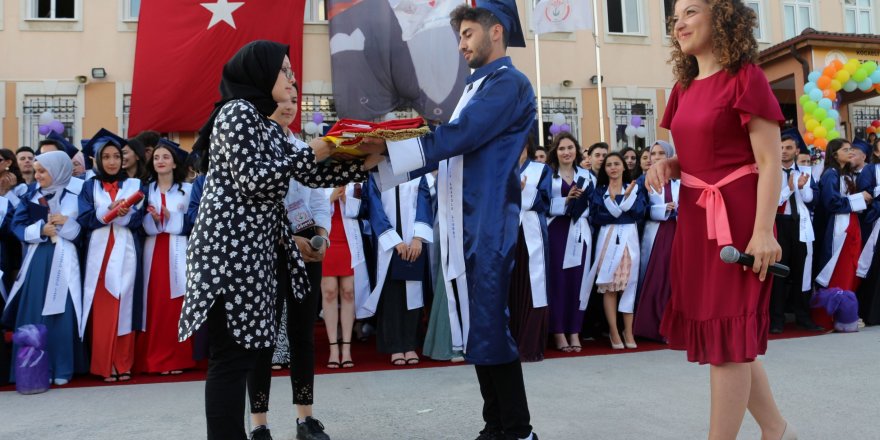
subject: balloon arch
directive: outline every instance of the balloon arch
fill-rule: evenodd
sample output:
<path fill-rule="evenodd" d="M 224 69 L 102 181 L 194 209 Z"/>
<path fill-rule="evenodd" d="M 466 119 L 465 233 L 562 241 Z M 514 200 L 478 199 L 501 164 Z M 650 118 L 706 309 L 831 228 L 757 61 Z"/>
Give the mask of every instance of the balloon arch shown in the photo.
<path fill-rule="evenodd" d="M 839 111 L 833 108 L 839 91 L 851 92 L 857 89 L 866 92 L 873 90 L 880 92 L 880 71 L 876 62 L 872 61 L 861 62 L 857 59 L 849 59 L 846 63 L 836 59 L 831 62 L 821 71 L 815 71 L 809 74 L 808 81 L 804 87 L 804 93 L 799 100 L 804 113 L 803 121 L 805 129 L 803 133 L 804 140 L 807 145 L 824 151 L 829 141 L 842 136 L 838 130 L 840 117 Z M 878 131 L 879 122 L 876 126 L 872 125 L 873 131 Z"/>

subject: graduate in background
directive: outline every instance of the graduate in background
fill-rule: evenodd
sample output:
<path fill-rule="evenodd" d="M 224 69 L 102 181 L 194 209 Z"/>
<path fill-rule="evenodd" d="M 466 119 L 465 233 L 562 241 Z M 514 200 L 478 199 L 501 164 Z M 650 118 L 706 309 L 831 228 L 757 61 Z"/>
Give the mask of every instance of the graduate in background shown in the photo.
<path fill-rule="evenodd" d="M 19 275 L 9 294 L 9 300 L 3 312 L 3 325 L 13 329 L 28 324 L 44 324 L 47 328 L 47 350 L 50 360 L 50 376 L 56 385 L 65 385 L 75 373 L 83 372 L 85 361 L 82 339 L 85 328 L 82 305 L 82 289 L 79 257 L 76 247 L 82 230 L 77 222 L 79 184 L 71 185 L 72 163 L 66 153 L 55 151 L 39 155 L 34 163 L 35 177 L 38 186 L 25 195 L 14 216 L 12 227 L 18 239 L 27 244 L 27 253 Z M 13 349 L 13 360 L 17 350 Z"/>
<path fill-rule="evenodd" d="M 183 182 L 187 172 L 183 164 L 186 153 L 175 143 L 162 139 L 153 151 L 146 168 L 152 179 L 146 188 L 146 212 L 143 217 L 143 230 L 147 236 L 144 245 L 144 296 L 146 304 L 143 315 L 146 330 L 138 335 L 136 347 L 138 370 L 149 373 L 180 374 L 184 370 L 195 367 L 191 340 L 178 343 L 176 328 L 182 306 L 185 283 L 187 237 L 192 229 L 192 222 L 188 221 L 187 210 L 190 202 L 191 184 Z"/>
<path fill-rule="evenodd" d="M 672 246 L 676 231 L 680 186 L 680 179 L 672 179 L 658 192 L 646 187 L 644 173 L 639 179 L 639 189 L 647 193 L 647 217 L 641 243 L 639 273 L 639 294 L 638 305 L 635 310 L 633 329 L 634 335 L 655 340 L 664 340 L 659 330 L 663 314 L 671 292 L 669 270 Z M 667 142 L 659 140 L 650 147 L 651 163 L 675 157 L 674 147 Z"/>
<path fill-rule="evenodd" d="M 465 349 L 465 358 L 475 365 L 484 401 L 483 416 L 486 423 L 480 439 L 500 438 L 534 439 L 517 347 L 508 328 L 507 303 L 521 208 L 521 181 L 518 171 L 518 157 L 534 122 L 536 113 L 534 92 L 527 77 L 515 69 L 506 52 L 507 46 L 525 47 L 515 1 L 511 0 L 477 0 L 476 8 L 461 4 L 451 13 L 451 23 L 460 35 L 459 49 L 473 69 L 459 103 L 448 124 L 441 124 L 431 133 L 417 139 L 399 142 L 373 142 L 361 145 L 364 152 L 388 151 L 390 157 L 379 165 L 380 188 L 386 189 L 439 168 L 438 181 L 441 259 L 447 294 L 456 299 L 461 311 L 461 325 L 453 324 L 453 344 Z"/>
<path fill-rule="evenodd" d="M 596 257 L 588 277 L 588 291 L 592 290 L 593 284 L 597 286 L 598 293 L 603 294 L 604 309 L 609 328 L 609 336 L 612 349 L 637 348 L 633 333 L 633 316 L 638 277 L 640 250 L 637 221 L 645 215 L 646 201 L 639 189 L 638 183 L 634 182 L 625 167 L 625 161 L 620 153 L 614 152 L 606 156 L 599 171 L 596 188 L 590 199 L 590 222 L 600 227 L 596 244 Z M 622 313 L 624 322 L 623 341 L 621 341 L 617 323 L 617 312 Z"/>
<path fill-rule="evenodd" d="M 377 315 L 377 344 L 379 352 L 391 355 L 391 364 L 397 366 L 419 364 L 419 358 L 416 352 L 418 345 L 418 336 L 417 332 L 424 301 L 425 275 L 428 271 L 427 248 L 423 245 L 433 241 L 433 220 L 429 188 L 425 177 L 419 177 L 384 191 L 379 191 L 374 179 L 369 179 L 367 193 L 369 220 L 376 238 L 377 270 L 376 284 L 369 296 L 357 311 L 357 317 L 361 319 Z"/>
<path fill-rule="evenodd" d="M 801 327 L 812 331 L 823 330 L 810 318 L 809 301 L 812 291 L 812 267 L 814 232 L 808 205 L 812 205 L 818 189 L 809 172 L 805 172 L 794 162 L 799 151 L 797 139 L 789 135 L 783 135 L 781 139 L 782 159 L 782 183 L 775 223 L 777 232 L 777 238 L 782 250 L 782 258 L 779 263 L 791 268 L 790 277 L 774 277 L 770 303 L 770 333 L 779 334 L 783 332 L 785 321 L 785 312 L 789 303 L 794 312 L 797 324 Z"/>
<path fill-rule="evenodd" d="M 121 203 L 142 189 L 140 180 L 127 177 L 122 166 L 122 149 L 126 140 L 103 130 L 89 141 L 96 154 L 96 176 L 85 183 L 79 196 L 79 214 L 77 221 L 88 235 L 83 294 L 83 318 L 91 316 L 91 330 L 92 352 L 90 372 L 104 378 L 106 383 L 131 380 L 131 370 L 134 364 L 135 344 L 133 330 L 142 329 L 142 292 L 136 289 L 135 278 L 142 269 L 138 264 L 136 241 L 136 230 L 141 227 L 143 219 L 143 202 L 129 207 Z M 108 222 L 104 219 L 116 208 L 117 216 Z"/>
<path fill-rule="evenodd" d="M 868 165 L 863 169 L 857 181 L 857 190 L 870 193 L 873 199 L 861 216 L 861 226 L 864 245 L 858 261 L 857 274 L 862 280 L 858 290 L 859 315 L 867 325 L 880 325 L 880 258 L 878 254 L 880 250 L 880 203 L 877 199 L 880 195 L 880 161 Z"/>
<path fill-rule="evenodd" d="M 556 350 L 567 352 L 577 352 L 581 350 L 580 333 L 584 320 L 585 300 L 590 292 L 585 288 L 584 277 L 589 271 L 593 249 L 592 242 L 593 234 L 588 219 L 590 197 L 595 188 L 595 178 L 591 171 L 577 166 L 581 162 L 579 145 L 571 133 L 561 132 L 555 136 L 548 156 L 550 167 L 552 171 L 548 225 L 548 241 L 549 253 L 547 271 L 547 290 L 549 306 L 549 333 L 553 335 Z"/>
<path fill-rule="evenodd" d="M 834 139 L 828 143 L 824 170 L 819 185 L 819 194 L 820 198 L 815 217 L 815 231 L 821 247 L 818 253 L 818 271 L 815 282 L 823 287 L 836 288 L 855 292 L 858 287 L 857 266 L 862 247 L 861 227 L 857 213 L 865 211 L 868 203 L 873 200 L 873 195 L 865 191 L 858 192 L 852 168 L 853 148 L 846 139 Z M 812 315 L 815 323 L 827 329 L 833 328 L 833 320 L 822 308 L 812 308 Z"/>
<path fill-rule="evenodd" d="M 510 327 L 512 335 L 517 342 L 520 358 L 524 362 L 543 361 L 549 327 L 549 310 L 547 298 L 547 272 L 549 261 L 547 214 L 550 207 L 551 177 L 552 171 L 547 165 L 532 160 L 536 149 L 533 137 L 529 137 L 528 142 L 520 157 L 520 171 L 522 191 L 522 199 L 519 234 L 515 252 L 515 262 L 510 291 Z"/>

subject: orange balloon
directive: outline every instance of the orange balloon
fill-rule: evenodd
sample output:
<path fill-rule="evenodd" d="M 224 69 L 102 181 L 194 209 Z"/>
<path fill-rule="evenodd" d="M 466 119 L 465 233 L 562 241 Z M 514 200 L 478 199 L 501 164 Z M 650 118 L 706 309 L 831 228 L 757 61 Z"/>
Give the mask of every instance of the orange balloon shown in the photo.
<path fill-rule="evenodd" d="M 814 140 L 813 145 L 820 149 L 824 151 L 826 148 L 828 143 L 827 139 L 822 138 L 818 138 Z"/>
<path fill-rule="evenodd" d="M 828 88 L 830 89 L 827 89 L 823 90 L 823 97 L 830 99 L 831 101 L 835 101 L 836 99 L 836 91 L 833 91 L 835 90 Z"/>
<path fill-rule="evenodd" d="M 823 76 L 826 76 L 830 78 L 833 78 L 837 72 L 838 69 L 833 66 L 834 65 L 828 65 L 823 71 Z"/>
<path fill-rule="evenodd" d="M 876 128 L 872 126 L 868 126 L 866 129 L 867 134 L 876 133 Z"/>
<path fill-rule="evenodd" d="M 803 139 L 806 144 L 808 145 L 813 144 L 816 138 L 815 137 L 812 132 L 808 132 L 803 135 Z"/>
<path fill-rule="evenodd" d="M 824 75 L 818 79 L 816 83 L 819 88 L 823 90 L 828 89 L 831 83 L 833 75 L 832 76 Z"/>
<path fill-rule="evenodd" d="M 838 59 L 834 59 L 831 63 L 830 66 L 832 66 L 837 70 L 839 70 L 843 68 L 844 66 L 843 62 Z"/>

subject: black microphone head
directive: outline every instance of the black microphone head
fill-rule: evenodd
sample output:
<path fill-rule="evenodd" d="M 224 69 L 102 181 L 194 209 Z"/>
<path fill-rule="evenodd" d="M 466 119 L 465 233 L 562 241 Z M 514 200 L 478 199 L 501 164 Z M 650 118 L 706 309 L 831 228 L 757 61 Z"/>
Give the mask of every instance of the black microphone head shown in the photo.
<path fill-rule="evenodd" d="M 314 235 L 310 240 L 310 245 L 313 249 L 317 250 L 321 248 L 323 246 L 324 242 L 324 238 L 318 235 Z"/>
<path fill-rule="evenodd" d="M 737 263 L 740 257 L 740 253 L 735 247 L 731 246 L 726 246 L 722 248 L 720 255 L 721 260 L 727 263 Z"/>

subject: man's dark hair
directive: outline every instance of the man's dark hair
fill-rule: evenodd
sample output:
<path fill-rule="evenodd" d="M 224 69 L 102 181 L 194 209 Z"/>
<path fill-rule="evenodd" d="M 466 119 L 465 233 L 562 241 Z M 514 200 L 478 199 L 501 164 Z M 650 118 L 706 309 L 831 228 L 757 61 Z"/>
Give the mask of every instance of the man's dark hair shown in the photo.
<path fill-rule="evenodd" d="M 610 150 L 609 146 L 607 143 L 603 142 L 598 142 L 591 145 L 588 150 L 588 155 L 592 155 L 593 151 L 597 149 L 601 149 Z"/>
<path fill-rule="evenodd" d="M 781 142 L 792 141 L 796 144 L 798 143 L 796 139 L 792 136 L 787 134 L 781 136 Z"/>
<path fill-rule="evenodd" d="M 34 150 L 31 147 L 27 146 L 22 146 L 18 148 L 15 153 L 17 157 L 17 155 L 22 152 L 28 152 L 32 154 L 35 154 Z"/>
<path fill-rule="evenodd" d="M 504 48 L 507 49 L 509 40 L 508 32 L 497 17 L 487 9 L 477 7 L 477 8 L 472 7 L 467 4 L 462 4 L 455 8 L 450 14 L 450 23 L 455 31 L 459 32 L 462 21 L 471 21 L 479 23 L 486 32 L 493 26 L 497 24 L 502 26 L 502 40 Z"/>
<path fill-rule="evenodd" d="M 151 148 L 155 149 L 158 144 L 160 139 L 160 135 L 158 132 L 151 130 L 146 130 L 139 133 L 135 138 L 143 144 L 147 148 Z"/>
<path fill-rule="evenodd" d="M 48 145 L 52 145 L 56 147 L 60 151 L 64 152 L 65 150 L 64 146 L 59 141 L 51 139 L 44 139 L 39 142 L 36 155 L 42 153 L 43 146 Z"/>

